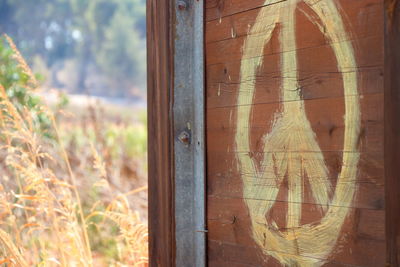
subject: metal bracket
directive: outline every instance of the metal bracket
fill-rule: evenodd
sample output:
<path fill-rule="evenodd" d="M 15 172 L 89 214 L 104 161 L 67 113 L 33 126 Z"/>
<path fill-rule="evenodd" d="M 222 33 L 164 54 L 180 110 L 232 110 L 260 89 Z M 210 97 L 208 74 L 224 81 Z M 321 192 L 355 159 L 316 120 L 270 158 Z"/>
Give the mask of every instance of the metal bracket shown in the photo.
<path fill-rule="evenodd" d="M 176 26 L 175 30 L 174 81 L 174 104 L 173 109 L 175 141 L 174 151 L 175 163 L 175 213 L 176 267 L 201 267 L 206 266 L 206 230 L 199 231 L 199 229 L 206 229 L 205 216 L 205 178 L 204 125 L 204 72 L 204 9 L 204 1 L 194 0 L 175 0 L 175 16 Z"/>

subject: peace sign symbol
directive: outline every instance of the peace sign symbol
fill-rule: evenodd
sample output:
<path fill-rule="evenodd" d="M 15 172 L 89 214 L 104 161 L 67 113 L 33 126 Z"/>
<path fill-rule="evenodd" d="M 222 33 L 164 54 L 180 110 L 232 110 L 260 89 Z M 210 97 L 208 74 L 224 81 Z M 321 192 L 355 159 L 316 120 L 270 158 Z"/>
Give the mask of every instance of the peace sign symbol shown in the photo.
<path fill-rule="evenodd" d="M 254 78 L 260 65 L 265 64 L 262 56 L 264 47 L 270 40 L 276 25 L 280 23 L 281 63 L 282 80 L 281 91 L 282 108 L 276 115 L 276 120 L 271 130 L 264 138 L 264 154 L 261 164 L 257 165 L 248 153 L 239 153 L 238 158 L 240 172 L 250 175 L 242 175 L 244 196 L 251 218 L 253 238 L 266 254 L 273 256 L 283 264 L 290 266 L 320 266 L 324 264 L 334 248 L 355 193 L 359 153 L 357 147 L 357 141 L 360 131 L 360 113 L 357 78 L 357 68 L 353 47 L 349 40 L 340 12 L 333 0 L 289 0 L 273 4 L 267 0 L 257 17 L 256 21 L 247 38 L 244 47 L 240 73 L 241 79 L 237 104 L 237 128 L 235 136 L 237 151 L 250 151 L 250 123 L 251 105 L 255 91 Z M 295 13 L 297 4 L 301 1 L 308 5 L 320 19 L 322 25 L 312 21 L 326 37 L 337 59 L 338 70 L 342 73 L 345 99 L 345 128 L 342 163 L 342 167 L 334 190 L 329 178 L 329 173 L 322 153 L 305 111 L 305 106 L 299 91 L 298 72 L 296 48 L 296 18 Z M 284 176 L 288 179 L 288 199 L 287 224 L 285 230 L 279 230 L 275 222 L 269 224 L 266 219 L 278 195 Z M 315 203 L 322 206 L 325 213 L 319 224 L 301 224 L 303 195 L 303 180 L 307 176 Z"/>

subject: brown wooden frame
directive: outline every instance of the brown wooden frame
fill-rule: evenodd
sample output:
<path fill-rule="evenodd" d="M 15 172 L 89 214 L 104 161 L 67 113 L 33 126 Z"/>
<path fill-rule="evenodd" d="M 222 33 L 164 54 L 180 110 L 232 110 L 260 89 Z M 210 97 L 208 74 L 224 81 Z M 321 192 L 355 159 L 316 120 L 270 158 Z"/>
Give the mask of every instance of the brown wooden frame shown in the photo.
<path fill-rule="evenodd" d="M 385 72 L 384 70 L 385 77 L 384 96 L 385 114 L 384 122 L 385 128 L 385 143 L 384 147 L 385 153 L 385 180 L 386 188 L 385 193 L 386 197 L 385 201 L 386 205 L 386 224 L 387 266 L 399 266 L 400 262 L 400 195 L 399 191 L 400 187 L 400 125 L 399 121 L 400 107 L 400 78 L 399 74 L 400 66 L 400 1 L 396 0 L 385 0 Z"/>
<path fill-rule="evenodd" d="M 149 232 L 150 266 L 204 266 L 206 261 L 205 250 L 206 229 L 205 224 L 205 160 L 204 149 L 205 145 L 204 134 L 204 61 L 203 2 L 192 0 L 173 1 L 147 0 L 148 88 L 148 117 L 149 139 L 148 143 L 149 195 Z"/>
<path fill-rule="evenodd" d="M 149 207 L 149 242 L 150 266 L 175 266 L 175 219 L 174 204 L 173 141 L 172 93 L 173 89 L 173 48 L 174 44 L 172 36 L 173 26 L 173 9 L 171 0 L 147 0 L 147 31 L 148 95 L 148 133 Z"/>

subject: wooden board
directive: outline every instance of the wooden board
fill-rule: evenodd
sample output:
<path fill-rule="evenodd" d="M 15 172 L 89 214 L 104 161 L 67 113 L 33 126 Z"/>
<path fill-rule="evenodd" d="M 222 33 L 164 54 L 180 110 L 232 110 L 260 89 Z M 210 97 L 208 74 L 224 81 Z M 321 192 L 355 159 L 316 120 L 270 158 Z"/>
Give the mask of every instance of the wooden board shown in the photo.
<path fill-rule="evenodd" d="M 386 225 L 387 175 L 385 171 L 384 129 L 386 120 L 384 106 L 384 0 L 322 0 L 318 1 L 272 0 L 206 0 L 206 85 L 208 232 L 208 264 L 216 267 L 249 266 L 352 266 L 365 267 L 386 266 L 388 241 Z M 307 162 L 316 162 L 313 167 L 327 170 L 319 178 L 307 169 Z M 324 184 L 331 184 L 331 191 L 324 198 L 313 191 L 324 192 Z M 338 229 L 327 232 L 334 223 Z M 340 198 L 348 193 L 350 197 Z M 296 117 L 299 121 L 287 117 Z"/>
<path fill-rule="evenodd" d="M 171 92 L 173 85 L 173 51 L 171 46 L 172 36 L 171 20 L 173 13 L 172 1 L 147 0 L 147 47 L 148 81 L 147 85 L 148 95 L 148 154 L 149 218 L 149 240 L 150 266 L 154 267 L 159 266 L 163 266 L 170 267 L 175 266 L 175 219 L 174 204 L 173 149 L 172 145 L 173 139 L 172 127 L 173 129 L 173 118 L 170 117 L 172 107 Z"/>
<path fill-rule="evenodd" d="M 400 262 L 400 194 L 398 193 L 400 188 L 400 155 L 400 125 L 399 121 L 400 107 L 400 78 L 398 71 L 400 67 L 400 52 L 399 48 L 400 42 L 400 6 L 399 1 L 395 0 L 385 1 L 385 90 L 384 92 L 385 96 L 384 102 L 385 108 L 385 178 L 386 188 L 385 192 L 386 212 L 386 223 L 387 255 L 387 262 L 392 266 L 399 266 Z"/>

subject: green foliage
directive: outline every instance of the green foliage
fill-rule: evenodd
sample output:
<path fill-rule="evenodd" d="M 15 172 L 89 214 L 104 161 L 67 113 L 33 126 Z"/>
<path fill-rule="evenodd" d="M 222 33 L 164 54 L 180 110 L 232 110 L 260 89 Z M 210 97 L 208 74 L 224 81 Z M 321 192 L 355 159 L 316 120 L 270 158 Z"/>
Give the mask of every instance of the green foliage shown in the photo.
<path fill-rule="evenodd" d="M 119 260 L 118 256 L 119 256 L 117 243 L 118 242 L 115 237 L 119 232 L 118 226 L 111 222 L 107 220 L 105 220 L 104 216 L 97 214 L 90 216 L 87 222 L 88 226 L 88 230 L 90 239 L 90 243 L 93 251 L 96 251 L 103 255 L 108 259 Z M 102 204 L 100 204 L 99 200 L 101 197 L 98 192 L 96 187 L 92 187 L 88 194 L 89 199 L 83 202 L 83 207 L 85 214 L 89 214 L 93 213 L 93 207 L 96 206 L 96 212 L 106 212 L 106 207 Z"/>
<path fill-rule="evenodd" d="M 86 85 L 84 81 L 90 69 L 94 67 L 101 77 L 105 77 L 111 90 L 105 89 L 115 95 L 124 95 L 123 89 L 127 90 L 133 87 L 144 87 L 145 81 L 145 31 L 145 0 L 0 0 L 0 31 L 9 34 L 16 42 L 27 57 L 39 56 L 43 58 L 49 68 L 68 59 L 74 59 L 77 64 L 77 71 L 80 75 L 78 89 L 84 91 Z"/>
<path fill-rule="evenodd" d="M 15 58 L 15 53 L 9 46 L 3 36 L 0 40 L 0 83 L 5 89 L 8 96 L 18 110 L 22 112 L 26 108 L 33 114 L 33 123 L 37 130 L 46 136 L 51 137 L 49 130 L 51 127 L 51 122 L 48 116 L 41 110 L 42 104 L 39 96 L 35 96 L 32 92 L 32 88 L 30 84 L 30 78 L 28 74 L 24 72 L 17 60 Z M 36 75 L 36 79 L 40 79 L 40 75 Z"/>
<path fill-rule="evenodd" d="M 121 155 L 125 155 L 130 158 L 144 157 L 147 152 L 147 133 L 146 124 L 140 125 L 121 126 L 116 124 L 111 123 L 105 125 L 102 129 L 102 133 L 104 140 L 105 149 L 110 152 L 110 155 L 115 159 L 121 157 Z M 91 142 L 93 144 L 99 142 L 96 138 L 95 130 L 92 128 L 88 128 L 84 130 L 80 127 L 75 127 L 68 130 L 68 135 L 64 136 L 65 142 L 68 143 L 73 142 L 78 147 L 89 147 Z"/>
<path fill-rule="evenodd" d="M 67 94 L 63 92 L 62 91 L 59 95 L 58 101 L 56 105 L 56 109 L 58 110 L 62 110 L 66 108 L 70 102 L 70 100 Z"/>
<path fill-rule="evenodd" d="M 140 37 L 140 33 L 135 28 L 135 19 L 126 7 L 122 6 L 116 11 L 117 15 L 111 18 L 108 27 L 104 29 L 104 38 L 98 53 L 96 55 L 96 60 L 105 72 L 107 73 L 117 81 L 124 81 L 124 77 L 127 75 L 135 77 L 136 81 L 132 81 L 137 83 L 141 80 L 144 80 L 145 64 L 142 63 L 146 61 L 145 53 L 140 53 L 140 51 L 145 51 L 145 43 Z M 126 83 L 133 82 L 128 80 L 127 79 Z M 124 28 L 120 26 L 124 24 Z M 130 85 L 125 85 L 126 87 Z"/>
<path fill-rule="evenodd" d="M 122 128 L 114 125 L 110 125 L 105 131 L 105 137 L 106 143 L 113 157 L 116 157 L 121 154 L 124 153 L 129 157 L 133 158 L 145 155 L 147 150 L 147 133 L 146 129 L 144 125 L 136 125 L 124 127 Z M 121 146 L 120 144 L 124 144 Z"/>

